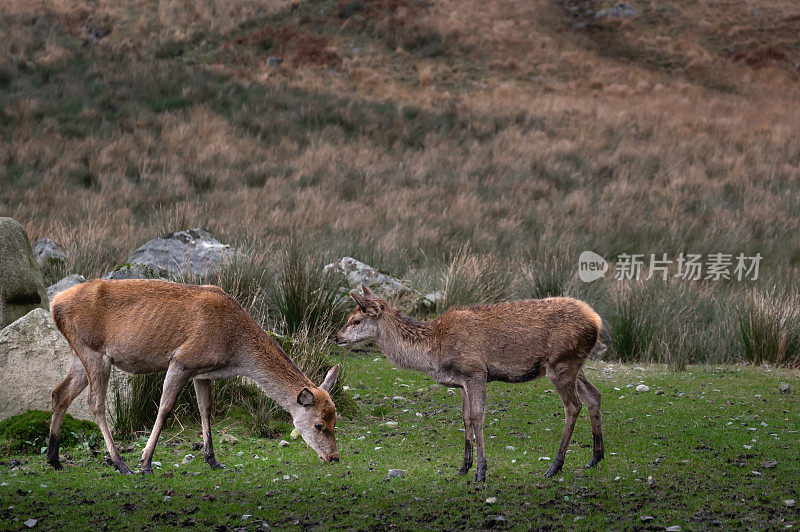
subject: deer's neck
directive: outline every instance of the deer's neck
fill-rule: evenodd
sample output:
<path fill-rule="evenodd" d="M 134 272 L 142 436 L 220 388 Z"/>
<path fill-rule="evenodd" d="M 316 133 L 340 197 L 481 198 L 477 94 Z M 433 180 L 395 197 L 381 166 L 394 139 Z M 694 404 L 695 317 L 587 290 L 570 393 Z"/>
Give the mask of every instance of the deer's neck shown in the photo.
<path fill-rule="evenodd" d="M 244 354 L 242 364 L 242 374 L 256 381 L 260 387 L 284 409 L 292 413 L 297 406 L 297 396 L 302 389 L 306 387 L 313 390 L 315 386 L 300 370 L 276 342 L 265 334 L 261 340 Z"/>
<path fill-rule="evenodd" d="M 387 312 L 381 321 L 377 343 L 382 352 L 389 358 L 392 363 L 399 367 L 421 371 L 429 374 L 436 371 L 437 367 L 432 354 L 435 339 L 432 322 L 420 322 L 399 313 Z"/>

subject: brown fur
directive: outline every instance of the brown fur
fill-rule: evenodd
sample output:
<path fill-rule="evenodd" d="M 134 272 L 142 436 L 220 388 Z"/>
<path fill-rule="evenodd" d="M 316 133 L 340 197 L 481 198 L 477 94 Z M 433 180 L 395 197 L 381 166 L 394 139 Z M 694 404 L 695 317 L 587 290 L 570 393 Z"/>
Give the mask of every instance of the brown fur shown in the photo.
<path fill-rule="evenodd" d="M 123 473 L 131 472 L 116 449 L 107 426 L 104 403 L 111 364 L 134 374 L 167 371 L 157 420 L 142 457 L 142 472 L 150 472 L 152 454 L 165 417 L 171 409 L 179 391 L 190 380 L 194 380 L 200 410 L 207 462 L 214 468 L 222 467 L 214 456 L 210 433 L 210 384 L 213 379 L 242 375 L 253 378 L 280 404 L 289 411 L 304 438 L 324 460 L 338 460 L 334 435 L 335 408 L 328 393 L 338 374 L 338 366 L 332 369 L 321 387 L 316 387 L 297 367 L 279 346 L 262 330 L 233 298 L 217 287 L 188 285 L 152 280 L 131 280 L 119 281 L 95 280 L 78 285 L 57 295 L 50 306 L 57 327 L 64 334 L 80 361 L 53 392 L 53 412 L 48 462 L 59 468 L 58 443 L 63 416 L 72 400 L 88 385 L 89 400 L 115 465 Z"/>
<path fill-rule="evenodd" d="M 547 374 L 554 384 L 565 406 L 566 424 L 555 460 L 546 475 L 551 476 L 561 469 L 566 451 L 582 401 L 588 405 L 594 438 L 594 452 L 590 466 L 598 463 L 604 455 L 600 414 L 600 394 L 586 379 L 582 367 L 598 340 L 603 321 L 586 303 L 570 298 L 548 298 L 448 310 L 443 316 L 430 322 L 418 322 L 389 307 L 386 302 L 364 287 L 364 296 L 351 294 L 358 305 L 345 326 L 336 336 L 337 342 L 342 344 L 375 341 L 395 365 L 425 372 L 441 384 L 462 389 L 466 438 L 464 462 L 460 473 L 465 473 L 472 466 L 472 434 L 474 430 L 478 451 L 478 479 L 484 479 L 486 469 L 482 429 L 485 404 L 486 384 L 491 381 L 525 382 Z"/>

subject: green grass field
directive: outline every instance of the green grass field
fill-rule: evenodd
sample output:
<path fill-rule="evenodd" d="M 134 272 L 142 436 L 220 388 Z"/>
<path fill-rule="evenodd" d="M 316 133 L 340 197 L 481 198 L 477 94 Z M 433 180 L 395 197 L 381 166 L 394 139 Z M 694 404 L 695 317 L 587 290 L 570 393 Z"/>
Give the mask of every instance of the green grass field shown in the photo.
<path fill-rule="evenodd" d="M 460 397 L 421 374 L 393 368 L 385 359 L 372 354 L 336 357 L 344 364 L 347 394 L 359 408 L 336 426 L 342 462 L 324 465 L 299 439 L 280 449 L 277 440 L 252 437 L 234 418 L 216 419 L 212 430 L 218 442 L 223 432 L 240 438 L 235 444 L 217 443 L 217 454 L 228 470 L 210 472 L 193 445 L 201 441 L 198 426 L 176 423 L 164 434 L 153 458 L 162 464 L 153 476 L 122 477 L 102 462 L 105 455 L 78 446 L 64 451 L 67 467 L 59 473 L 46 467 L 43 455 L 5 456 L 0 464 L 0 529 L 24 529 L 24 520 L 38 519 L 37 529 L 156 529 L 194 526 L 252 530 L 257 528 L 442 529 L 505 527 L 520 529 L 658 529 L 679 524 L 684 529 L 776 529 L 800 526 L 800 508 L 787 506 L 783 501 L 800 499 L 800 457 L 797 452 L 800 441 L 800 375 L 795 371 L 735 366 L 692 366 L 680 373 L 659 365 L 633 366 L 589 361 L 586 373 L 602 392 L 607 457 L 597 469 L 583 470 L 591 454 L 590 424 L 582 412 L 563 473 L 550 480 L 541 477 L 555 451 L 563 424 L 563 409 L 547 379 L 520 385 L 490 384 L 485 429 L 489 470 L 485 486 L 456 474 L 463 449 Z M 128 463 L 135 464 L 145 440 L 124 443 Z M 389 468 L 404 469 L 405 475 L 386 480 Z M 780 382 L 790 383 L 792 395 L 778 393 Z M 186 465 L 179 465 L 188 452 L 198 457 Z M 649 385 L 650 392 L 634 392 L 640 382 Z"/>

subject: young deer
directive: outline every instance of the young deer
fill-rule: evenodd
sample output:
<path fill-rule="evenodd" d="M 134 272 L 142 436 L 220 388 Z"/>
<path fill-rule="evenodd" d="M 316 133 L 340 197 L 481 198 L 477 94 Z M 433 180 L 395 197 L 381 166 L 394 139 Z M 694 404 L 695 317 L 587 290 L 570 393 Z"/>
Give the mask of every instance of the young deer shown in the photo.
<path fill-rule="evenodd" d="M 182 388 L 191 379 L 194 385 L 201 418 L 205 460 L 212 469 L 224 468 L 215 457 L 210 429 L 211 380 L 243 375 L 254 380 L 293 417 L 294 424 L 306 442 L 325 461 L 339 461 L 334 432 L 337 412 L 329 394 L 338 376 L 338 364 L 329 371 L 320 387 L 316 387 L 297 367 L 278 345 L 253 320 L 233 298 L 215 286 L 198 286 L 151 280 L 97 280 L 78 285 L 57 295 L 50 306 L 54 321 L 77 355 L 67 376 L 52 392 L 52 413 L 47 460 L 54 468 L 61 469 L 58 452 L 61 425 L 69 404 L 89 385 L 89 401 L 114 465 L 123 474 L 131 474 L 112 438 L 106 421 L 105 400 L 111 365 L 134 374 L 151 373 L 166 370 L 157 418 L 141 458 L 141 473 L 152 473 L 151 459 L 165 420 Z"/>
<path fill-rule="evenodd" d="M 570 298 L 553 298 L 521 301 L 468 308 L 450 309 L 442 317 L 430 322 L 418 322 L 389 307 L 387 303 L 362 285 L 363 295 L 351 293 L 358 306 L 334 339 L 339 346 L 374 342 L 396 366 L 424 372 L 443 386 L 461 388 L 466 441 L 463 462 L 458 474 L 466 474 L 473 464 L 473 433 L 477 449 L 477 481 L 484 481 L 487 467 L 484 450 L 483 425 L 487 383 L 491 381 L 525 382 L 547 374 L 563 401 L 566 419 L 561 441 L 552 464 L 544 476 L 551 477 L 561 470 L 582 401 L 588 406 L 593 436 L 593 456 L 587 467 L 595 466 L 604 456 L 599 392 L 587 379 L 581 368 L 597 342 L 602 320 L 586 303 Z"/>

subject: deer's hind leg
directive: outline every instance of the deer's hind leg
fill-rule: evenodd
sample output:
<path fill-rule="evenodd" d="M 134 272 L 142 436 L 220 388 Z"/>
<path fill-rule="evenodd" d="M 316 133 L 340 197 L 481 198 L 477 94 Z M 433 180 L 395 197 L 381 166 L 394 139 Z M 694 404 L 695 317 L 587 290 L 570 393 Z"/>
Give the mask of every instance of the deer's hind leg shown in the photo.
<path fill-rule="evenodd" d="M 62 424 L 68 408 L 74 400 L 88 385 L 88 378 L 82 362 L 74 356 L 72 365 L 67 375 L 57 387 L 52 391 L 52 412 L 49 439 L 47 451 L 47 462 L 55 469 L 62 469 L 59 457 L 60 435 Z"/>
<path fill-rule="evenodd" d="M 125 462 L 113 440 L 106 418 L 106 396 L 111 367 L 111 361 L 107 356 L 84 345 L 79 345 L 76 349 L 87 373 L 89 390 L 88 401 L 104 439 L 113 464 L 121 474 L 128 475 L 133 473 Z"/>
<path fill-rule="evenodd" d="M 593 437 L 593 455 L 590 462 L 586 467 L 592 467 L 598 464 L 604 457 L 604 449 L 601 418 L 601 393 L 588 381 L 582 369 L 577 376 L 577 390 L 580 398 L 586 405 L 589 411 L 591 426 Z"/>
<path fill-rule="evenodd" d="M 468 387 L 464 386 L 461 388 L 462 398 L 462 412 L 465 429 L 465 445 L 463 461 L 462 465 L 458 472 L 459 475 L 464 475 L 469 471 L 473 464 L 473 433 L 470 415 L 471 409 Z"/>
<path fill-rule="evenodd" d="M 578 415 L 582 407 L 577 388 L 577 374 L 569 363 L 560 363 L 548 368 L 547 375 L 553 383 L 564 405 L 565 415 L 565 425 L 560 443 L 552 464 L 548 471 L 543 476 L 552 477 L 562 469 L 565 459 L 565 455 L 569 445 Z"/>

